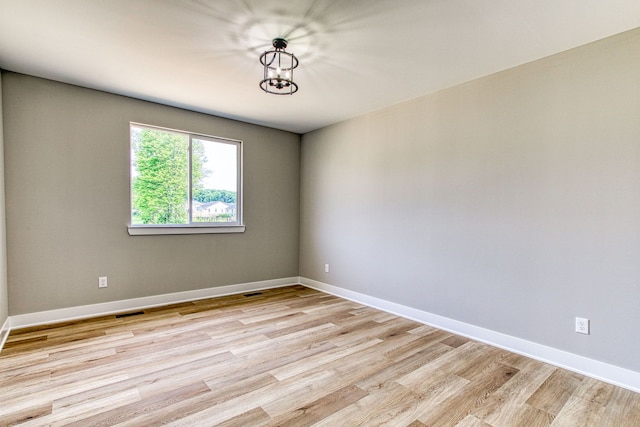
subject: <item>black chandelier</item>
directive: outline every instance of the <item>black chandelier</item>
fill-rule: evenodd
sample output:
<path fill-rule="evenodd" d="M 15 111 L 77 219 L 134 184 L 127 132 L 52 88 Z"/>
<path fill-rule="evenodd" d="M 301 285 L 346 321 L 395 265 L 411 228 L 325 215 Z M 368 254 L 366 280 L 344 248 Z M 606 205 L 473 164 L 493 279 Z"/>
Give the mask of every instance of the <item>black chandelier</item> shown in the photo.
<path fill-rule="evenodd" d="M 264 68 L 264 77 L 260 84 L 261 89 L 267 93 L 282 95 L 290 95 L 298 91 L 298 86 L 293 80 L 293 71 L 298 65 L 298 61 L 294 54 L 286 52 L 287 40 L 283 38 L 275 38 L 273 41 L 274 50 L 266 51 L 260 56 L 260 61 Z"/>

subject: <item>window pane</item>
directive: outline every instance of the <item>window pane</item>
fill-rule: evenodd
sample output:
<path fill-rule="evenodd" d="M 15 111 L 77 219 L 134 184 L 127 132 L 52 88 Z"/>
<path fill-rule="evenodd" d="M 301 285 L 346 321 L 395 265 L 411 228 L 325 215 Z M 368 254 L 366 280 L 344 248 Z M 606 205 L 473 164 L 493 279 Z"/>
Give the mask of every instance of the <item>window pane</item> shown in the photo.
<path fill-rule="evenodd" d="M 238 184 L 238 147 L 236 143 L 193 138 L 192 143 L 192 179 L 193 185 L 192 196 L 192 221 L 196 223 L 209 222 L 238 222 L 237 206 Z"/>
<path fill-rule="evenodd" d="M 189 184 L 188 161 L 188 136 L 183 134 L 160 130 L 131 126 L 131 166 L 132 224 L 188 224 L 188 204 Z"/>

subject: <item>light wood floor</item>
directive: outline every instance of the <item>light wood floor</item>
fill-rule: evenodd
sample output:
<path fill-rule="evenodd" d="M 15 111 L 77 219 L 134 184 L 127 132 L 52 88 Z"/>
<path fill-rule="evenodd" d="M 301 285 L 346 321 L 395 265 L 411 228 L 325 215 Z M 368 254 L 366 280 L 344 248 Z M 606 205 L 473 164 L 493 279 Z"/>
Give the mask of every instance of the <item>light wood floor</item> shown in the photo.
<path fill-rule="evenodd" d="M 238 295 L 169 306 L 126 317 L 108 316 L 91 320 L 13 331 L 0 355 L 0 425 L 154 426 L 163 424 L 186 426 L 465 426 L 640 426 L 640 395 L 636 393 L 354 303 L 297 285 L 246 296 Z"/>

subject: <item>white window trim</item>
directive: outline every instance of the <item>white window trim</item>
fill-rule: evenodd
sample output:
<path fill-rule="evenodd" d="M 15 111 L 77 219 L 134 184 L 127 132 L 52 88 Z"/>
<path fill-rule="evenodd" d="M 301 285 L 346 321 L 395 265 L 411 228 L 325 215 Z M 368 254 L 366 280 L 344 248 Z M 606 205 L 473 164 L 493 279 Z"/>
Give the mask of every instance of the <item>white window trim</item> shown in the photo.
<path fill-rule="evenodd" d="M 232 139 L 176 129 L 145 124 L 137 122 L 130 122 L 129 126 L 137 126 L 176 132 L 188 134 L 190 139 L 194 136 L 198 136 L 231 142 L 239 144 L 238 185 L 238 198 L 236 204 L 239 208 L 238 215 L 238 223 L 228 224 L 215 224 L 209 223 L 199 224 L 195 223 L 187 224 L 154 225 L 136 224 L 127 224 L 127 231 L 130 236 L 159 235 L 178 235 L 201 234 L 215 234 L 244 233 L 246 227 L 243 222 L 244 211 L 243 195 L 244 191 L 243 185 L 244 145 L 241 140 Z M 131 193 L 131 174 L 129 177 L 129 190 Z M 131 205 L 128 211 L 131 212 Z"/>
<path fill-rule="evenodd" d="M 128 234 L 132 236 L 151 235 L 177 235 L 200 234 L 214 234 L 237 233 L 241 233 L 245 232 L 245 225 L 213 226 L 209 225 L 205 226 L 191 225 L 182 225 L 178 226 L 172 225 L 167 226 L 155 225 L 128 225 Z"/>

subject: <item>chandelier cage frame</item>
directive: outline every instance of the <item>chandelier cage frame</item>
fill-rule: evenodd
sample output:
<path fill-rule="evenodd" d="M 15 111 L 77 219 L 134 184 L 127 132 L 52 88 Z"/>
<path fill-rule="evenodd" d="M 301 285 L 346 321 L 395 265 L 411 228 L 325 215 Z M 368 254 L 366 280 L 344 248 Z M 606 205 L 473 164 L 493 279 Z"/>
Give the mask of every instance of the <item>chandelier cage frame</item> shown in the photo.
<path fill-rule="evenodd" d="M 275 38 L 272 42 L 274 50 L 265 51 L 260 57 L 260 62 L 263 66 L 264 70 L 264 76 L 259 85 L 264 92 L 279 95 L 291 95 L 297 92 L 299 88 L 293 79 L 293 71 L 300 63 L 293 53 L 286 52 L 287 40 L 283 38 Z"/>

